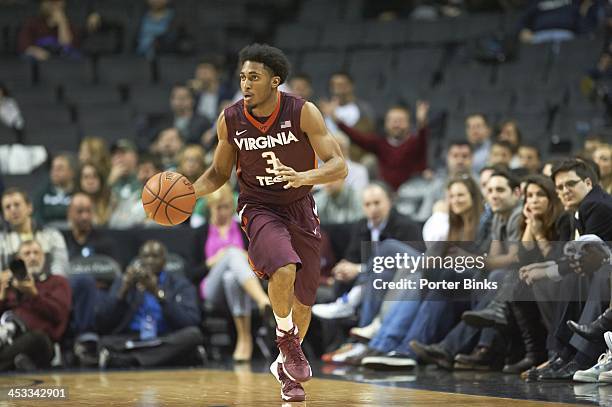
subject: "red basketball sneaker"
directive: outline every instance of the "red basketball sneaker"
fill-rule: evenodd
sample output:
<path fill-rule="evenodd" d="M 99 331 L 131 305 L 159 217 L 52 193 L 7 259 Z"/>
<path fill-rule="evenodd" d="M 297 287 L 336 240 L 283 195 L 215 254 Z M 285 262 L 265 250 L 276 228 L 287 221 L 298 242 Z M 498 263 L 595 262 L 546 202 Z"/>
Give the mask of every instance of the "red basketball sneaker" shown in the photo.
<path fill-rule="evenodd" d="M 296 402 L 305 400 L 305 392 L 303 388 L 300 383 L 291 380 L 284 372 L 281 363 L 279 363 L 275 360 L 270 367 L 270 371 L 281 385 L 281 397 L 283 401 Z"/>
<path fill-rule="evenodd" d="M 300 343 L 300 339 L 297 333 L 297 328 L 294 326 L 290 331 L 283 331 L 277 328 L 277 337 L 276 342 L 283 359 L 282 367 L 284 372 L 292 381 L 303 382 L 307 381 L 312 377 L 312 372 L 310 366 L 303 353 Z"/>

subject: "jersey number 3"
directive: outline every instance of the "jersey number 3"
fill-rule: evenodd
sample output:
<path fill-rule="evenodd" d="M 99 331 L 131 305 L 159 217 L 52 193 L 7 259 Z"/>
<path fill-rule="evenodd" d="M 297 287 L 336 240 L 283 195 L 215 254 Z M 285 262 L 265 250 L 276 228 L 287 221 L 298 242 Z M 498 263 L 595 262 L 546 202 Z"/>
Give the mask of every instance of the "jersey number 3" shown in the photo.
<path fill-rule="evenodd" d="M 272 167 L 270 168 L 266 168 L 267 173 L 276 175 L 276 170 L 278 166 L 278 160 L 274 152 L 270 151 L 268 151 L 262 153 L 262 157 L 266 159 L 266 163 Z"/>

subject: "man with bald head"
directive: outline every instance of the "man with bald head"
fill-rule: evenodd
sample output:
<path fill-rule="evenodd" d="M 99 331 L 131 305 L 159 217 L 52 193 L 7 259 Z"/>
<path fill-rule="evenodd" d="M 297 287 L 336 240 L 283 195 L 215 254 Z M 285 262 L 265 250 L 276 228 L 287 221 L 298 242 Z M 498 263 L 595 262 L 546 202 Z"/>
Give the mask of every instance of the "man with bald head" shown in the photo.
<path fill-rule="evenodd" d="M 112 240 L 102 235 L 93 227 L 94 205 L 90 197 L 83 193 L 76 193 L 73 197 L 68 209 L 67 219 L 70 229 L 62 231 L 65 238 L 70 260 L 79 257 L 89 257 L 96 254 L 101 254 L 109 256 L 116 259 L 116 250 Z"/>
<path fill-rule="evenodd" d="M 361 286 L 366 288 L 372 285 L 367 283 L 368 279 L 374 276 L 363 263 L 362 248 L 362 242 L 383 242 L 390 240 L 405 242 L 422 242 L 421 228 L 407 217 L 400 214 L 395 210 L 392 199 L 392 193 L 388 185 L 378 182 L 373 182 L 364 189 L 362 195 L 362 205 L 365 216 L 354 225 L 350 235 L 350 242 L 343 258 L 333 269 L 332 273 L 336 281 L 335 286 L 339 298 L 336 302 L 328 304 L 318 304 L 313 307 L 313 314 L 321 318 L 330 319 L 348 317 L 352 315 L 362 296 Z M 372 310 L 372 312 L 362 312 L 363 324 L 368 325 L 377 313 Z M 394 277 L 390 272 L 388 275 L 384 274 L 376 274 L 376 278 L 390 281 Z M 372 308 L 379 308 L 379 303 Z"/>
<path fill-rule="evenodd" d="M 98 255 L 106 255 L 117 261 L 117 249 L 112 240 L 95 229 L 93 225 L 93 216 L 94 212 L 92 199 L 87 195 L 79 192 L 73 195 L 67 214 L 67 219 L 70 229 L 62 231 L 66 244 L 70 261 L 81 258 L 87 258 Z M 73 292 L 73 302 L 74 306 L 69 331 L 79 343 L 81 335 L 92 332 L 95 328 L 95 310 L 107 292 L 99 287 L 99 283 L 92 275 L 84 274 L 70 275 L 69 281 Z M 75 346 L 75 352 L 82 364 L 87 363 L 85 355 Z"/>
<path fill-rule="evenodd" d="M 110 334 L 101 338 L 100 367 L 156 366 L 194 362 L 197 348 L 203 341 L 203 337 L 198 327 L 201 321 L 201 312 L 198 304 L 196 288 L 181 274 L 168 272 L 165 268 L 167 255 L 166 247 L 159 241 L 149 240 L 140 247 L 137 261 L 133 262 L 122 275 L 116 278 L 104 303 L 99 306 L 96 315 L 96 321 L 100 332 Z"/>

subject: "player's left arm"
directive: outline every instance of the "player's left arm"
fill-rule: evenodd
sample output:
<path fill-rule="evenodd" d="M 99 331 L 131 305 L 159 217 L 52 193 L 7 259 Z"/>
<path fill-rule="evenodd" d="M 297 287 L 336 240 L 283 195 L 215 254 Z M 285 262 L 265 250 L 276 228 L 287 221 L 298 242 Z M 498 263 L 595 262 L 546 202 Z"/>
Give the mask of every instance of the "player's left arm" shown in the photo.
<path fill-rule="evenodd" d="M 334 138 L 329 132 L 320 111 L 310 102 L 306 102 L 302 107 L 300 119 L 303 132 L 307 134 L 315 153 L 324 163 L 323 165 L 318 168 L 302 172 L 297 172 L 293 169 L 284 165 L 280 162 L 276 169 L 277 175 L 283 177 L 283 181 L 288 181 L 284 188 L 297 188 L 306 185 L 322 184 L 345 178 L 348 173 L 348 169 L 339 145 Z"/>

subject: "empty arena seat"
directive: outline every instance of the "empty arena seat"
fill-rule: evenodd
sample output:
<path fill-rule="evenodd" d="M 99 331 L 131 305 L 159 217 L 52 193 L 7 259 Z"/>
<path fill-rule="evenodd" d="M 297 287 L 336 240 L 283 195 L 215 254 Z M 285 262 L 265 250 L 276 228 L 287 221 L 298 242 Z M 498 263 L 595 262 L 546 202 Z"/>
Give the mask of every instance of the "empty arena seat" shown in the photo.
<path fill-rule="evenodd" d="M 38 63 L 39 77 L 39 83 L 55 85 L 59 84 L 62 85 L 67 83 L 85 85 L 93 83 L 93 65 L 90 59 L 84 58 L 76 60 L 59 58 L 55 58 L 42 62 Z"/>
<path fill-rule="evenodd" d="M 10 88 L 22 87 L 32 85 L 34 78 L 34 67 L 33 62 L 20 57 L 14 57 L 2 56 L 0 64 L 0 80 Z"/>
<path fill-rule="evenodd" d="M 17 175 L 3 174 L 2 176 L 4 184 L 6 188 L 13 187 L 18 187 L 24 189 L 29 196 L 32 197 L 37 193 L 40 187 L 40 181 L 49 179 L 49 172 L 46 165 L 42 165 L 29 174 Z"/>
<path fill-rule="evenodd" d="M 34 87 L 26 84 L 22 87 L 13 87 L 9 86 L 9 90 L 13 96 L 20 105 L 36 105 L 51 104 L 57 102 L 57 89 L 56 87 L 40 85 Z"/>
<path fill-rule="evenodd" d="M 201 26 L 214 27 L 239 26 L 248 27 L 248 15 L 247 10 L 242 4 L 234 4 L 230 8 L 225 0 L 207 0 L 195 3 L 195 10 L 191 9 L 191 13 L 195 13 L 196 19 Z"/>
<path fill-rule="evenodd" d="M 392 59 L 393 55 L 391 51 L 387 50 L 358 50 L 348 54 L 347 59 L 347 64 L 349 72 L 356 78 L 377 73 L 383 75 L 390 71 L 392 64 Z"/>
<path fill-rule="evenodd" d="M 452 26 L 453 38 L 456 41 L 461 41 L 461 42 L 473 40 L 483 36 L 498 32 L 500 31 L 500 26 L 503 20 L 503 13 L 475 13 L 473 14 L 465 13 L 460 16 L 449 20 L 445 20 L 445 24 Z"/>
<path fill-rule="evenodd" d="M 543 84 L 527 84 L 515 88 L 516 98 L 512 111 L 519 113 L 542 113 L 547 112 L 551 107 L 562 104 L 566 89 L 565 87 L 547 87 Z"/>
<path fill-rule="evenodd" d="M 448 24 L 446 20 L 432 21 L 423 21 L 409 20 L 407 32 L 408 41 L 412 43 L 423 44 L 439 44 L 451 42 L 457 42 L 456 37 L 457 28 L 451 24 Z"/>
<path fill-rule="evenodd" d="M 318 26 L 309 24 L 298 24 L 292 23 L 290 24 L 281 24 L 276 30 L 274 45 L 284 50 L 309 49 L 315 48 L 319 43 L 319 39 L 321 31 Z"/>
<path fill-rule="evenodd" d="M 113 104 L 115 105 L 94 105 L 87 108 L 82 107 L 78 112 L 80 130 L 83 136 L 93 135 L 104 138 L 111 144 L 115 141 L 121 138 L 131 138 L 135 136 L 136 130 L 133 111 L 130 106 Z"/>
<path fill-rule="evenodd" d="M 80 135 L 78 127 L 72 124 L 54 125 L 49 125 L 45 128 L 28 128 L 26 123 L 26 131 L 25 136 L 26 144 L 33 145 L 44 145 L 51 154 L 63 151 L 70 151 L 74 152 L 78 151 L 80 139 Z"/>
<path fill-rule="evenodd" d="M 485 89 L 490 87 L 493 79 L 493 67 L 469 61 L 471 62 L 464 64 L 451 64 L 448 70 L 444 72 L 444 86 L 453 89 L 467 90 L 476 89 Z"/>
<path fill-rule="evenodd" d="M 96 71 L 98 82 L 103 83 L 116 85 L 147 84 L 153 81 L 152 62 L 142 57 L 122 55 L 118 56 L 105 56 L 100 58 L 98 62 Z"/>
<path fill-rule="evenodd" d="M 510 63 L 505 63 L 498 66 L 497 77 L 497 87 L 514 87 L 521 84 L 533 83 L 535 84 L 544 82 L 547 80 L 553 56 L 552 46 L 549 44 L 542 44 L 534 45 L 522 44 L 520 48 L 517 60 Z"/>
<path fill-rule="evenodd" d="M 196 66 L 200 62 L 201 58 L 193 57 L 184 57 L 168 55 L 163 55 L 158 58 L 158 64 L 160 79 L 160 81 L 167 84 L 184 83 L 193 78 L 195 73 Z"/>
<path fill-rule="evenodd" d="M 328 22 L 323 28 L 321 36 L 320 45 L 321 48 L 337 49 L 341 49 L 343 50 L 352 47 L 357 47 L 361 45 L 364 34 L 364 27 L 363 23 L 350 23 Z"/>
<path fill-rule="evenodd" d="M 22 113 L 25 120 L 27 129 L 34 128 L 49 128 L 47 126 L 69 124 L 73 122 L 70 110 L 64 105 L 53 103 L 48 103 L 22 103 L 21 106 Z"/>
<path fill-rule="evenodd" d="M 464 93 L 463 102 L 463 106 L 464 112 L 503 113 L 509 111 L 513 98 L 513 92 L 509 90 L 494 90 L 483 88 L 471 89 Z"/>
<path fill-rule="evenodd" d="M 364 28 L 365 33 L 362 42 L 364 46 L 394 46 L 404 44 L 408 42 L 408 27 L 409 23 L 405 20 L 395 20 L 393 21 L 376 21 L 366 22 Z"/>
<path fill-rule="evenodd" d="M 100 85 L 91 85 L 87 86 L 79 85 L 67 84 L 62 87 L 63 91 L 63 100 L 67 103 L 73 104 L 79 106 L 92 107 L 90 106 L 117 104 L 121 102 L 120 93 L 116 86 Z"/>
<path fill-rule="evenodd" d="M 139 86 L 137 87 L 132 87 L 130 91 L 130 105 L 134 107 L 137 113 L 161 113 L 169 111 L 170 86 Z"/>
<path fill-rule="evenodd" d="M 17 132 L 13 129 L 8 127 L 3 124 L 0 124 L 0 144 L 12 144 L 18 142 L 19 137 L 18 136 Z"/>
<path fill-rule="evenodd" d="M 301 70 L 307 73 L 313 77 L 327 76 L 328 77 L 335 72 L 344 69 L 345 65 L 345 58 L 343 52 L 327 51 L 314 51 L 312 52 L 308 52 L 304 54 L 302 59 Z"/>
<path fill-rule="evenodd" d="M 306 0 L 301 2 L 301 6 L 298 15 L 298 21 L 303 22 L 315 23 L 322 22 L 331 22 L 340 20 L 343 11 L 345 6 L 345 1 L 341 0 L 330 1 L 326 0 Z"/>

